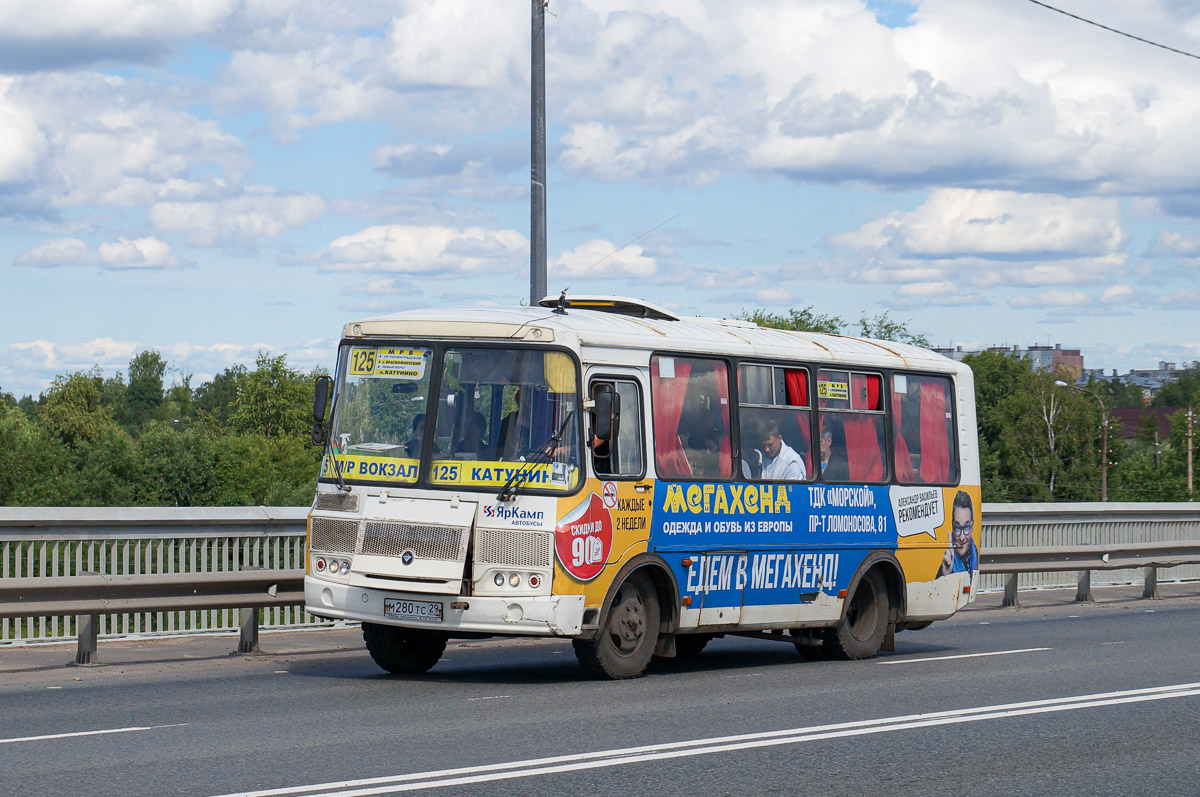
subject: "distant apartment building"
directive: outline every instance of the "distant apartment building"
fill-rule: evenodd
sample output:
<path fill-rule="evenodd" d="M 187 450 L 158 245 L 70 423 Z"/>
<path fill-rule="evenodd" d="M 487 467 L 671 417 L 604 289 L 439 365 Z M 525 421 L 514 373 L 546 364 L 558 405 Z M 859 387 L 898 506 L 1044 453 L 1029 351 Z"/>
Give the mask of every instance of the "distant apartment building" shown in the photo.
<path fill-rule="evenodd" d="M 951 348 L 937 348 L 933 350 L 956 360 L 962 360 L 967 354 L 978 354 L 984 351 L 992 351 L 1008 355 L 1016 359 L 1028 360 L 1034 369 L 1055 372 L 1063 368 L 1075 380 L 1081 379 L 1084 369 L 1084 358 L 1079 349 L 1063 349 L 1060 343 L 1052 345 L 1032 345 L 1025 349 L 1018 345 L 1008 346 L 992 346 L 982 350 L 964 351 L 962 345 Z"/>
<path fill-rule="evenodd" d="M 1173 362 L 1159 361 L 1157 369 L 1132 369 L 1126 374 L 1118 374 L 1117 368 L 1106 374 L 1103 369 L 1084 369 L 1082 375 L 1077 380 L 1081 385 L 1090 380 L 1109 382 L 1119 382 L 1134 385 L 1141 390 L 1144 402 L 1148 404 L 1163 386 L 1178 379 L 1180 370 L 1196 366 L 1198 362 L 1182 363 L 1182 369 Z"/>

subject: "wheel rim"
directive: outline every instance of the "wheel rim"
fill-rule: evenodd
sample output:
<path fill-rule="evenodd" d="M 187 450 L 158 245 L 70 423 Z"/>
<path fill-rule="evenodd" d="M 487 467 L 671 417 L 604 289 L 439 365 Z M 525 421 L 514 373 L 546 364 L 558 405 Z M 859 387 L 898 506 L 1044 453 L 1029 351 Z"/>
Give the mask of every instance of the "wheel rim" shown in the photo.
<path fill-rule="evenodd" d="M 638 650 L 645 635 L 646 623 L 646 606 L 638 589 L 628 585 L 621 588 L 611 612 L 608 628 L 610 640 L 619 655 L 630 656 Z"/>
<path fill-rule="evenodd" d="M 850 606 L 847 611 L 847 626 L 852 636 L 859 641 L 868 641 L 872 636 L 878 623 L 879 611 L 875 584 L 869 579 L 863 579 L 856 590 Z"/>

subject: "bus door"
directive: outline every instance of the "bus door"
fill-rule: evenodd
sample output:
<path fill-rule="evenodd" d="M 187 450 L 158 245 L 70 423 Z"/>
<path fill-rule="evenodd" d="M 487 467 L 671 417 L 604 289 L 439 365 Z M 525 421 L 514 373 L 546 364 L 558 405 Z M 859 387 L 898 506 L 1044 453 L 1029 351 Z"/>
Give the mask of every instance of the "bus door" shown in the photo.
<path fill-rule="evenodd" d="M 600 495 L 604 509 L 612 520 L 613 539 L 609 564 L 645 551 L 648 545 L 654 494 L 654 480 L 648 474 L 646 453 L 648 449 L 646 413 L 647 406 L 645 377 L 635 369 L 602 367 L 593 369 L 589 375 L 588 394 L 593 404 L 587 413 L 585 434 L 592 490 Z"/>

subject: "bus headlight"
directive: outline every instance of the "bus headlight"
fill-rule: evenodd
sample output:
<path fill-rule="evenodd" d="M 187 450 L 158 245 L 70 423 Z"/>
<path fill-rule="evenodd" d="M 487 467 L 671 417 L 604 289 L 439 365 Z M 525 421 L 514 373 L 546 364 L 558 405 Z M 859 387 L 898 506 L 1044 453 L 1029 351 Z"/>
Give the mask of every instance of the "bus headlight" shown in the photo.
<path fill-rule="evenodd" d="M 505 577 L 503 573 L 497 573 L 494 578 L 494 582 L 497 587 L 503 587 L 505 583 Z"/>
<path fill-rule="evenodd" d="M 514 588 L 519 587 L 521 582 L 521 578 L 519 574 L 513 573 L 509 578 L 509 585 Z"/>

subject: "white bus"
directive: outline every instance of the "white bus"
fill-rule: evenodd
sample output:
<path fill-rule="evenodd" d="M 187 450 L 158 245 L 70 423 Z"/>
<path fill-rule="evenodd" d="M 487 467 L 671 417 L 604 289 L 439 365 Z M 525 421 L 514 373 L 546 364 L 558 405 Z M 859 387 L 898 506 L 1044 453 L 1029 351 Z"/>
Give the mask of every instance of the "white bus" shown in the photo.
<path fill-rule="evenodd" d="M 806 657 L 866 658 L 892 648 L 894 633 L 950 616 L 973 599 L 980 534 L 980 481 L 972 374 L 963 364 L 911 345 L 840 336 L 769 329 L 738 320 L 686 318 L 632 298 L 579 296 L 545 300 L 540 307 L 419 310 L 352 322 L 344 326 L 335 378 L 317 381 L 313 441 L 327 446 L 308 529 L 306 609 L 316 616 L 360 621 L 368 652 L 388 672 L 422 672 L 436 664 L 449 639 L 495 635 L 569 636 L 583 668 L 601 678 L 637 677 L 655 657 L 695 655 L 715 636 L 737 634 L 789 641 Z"/>

